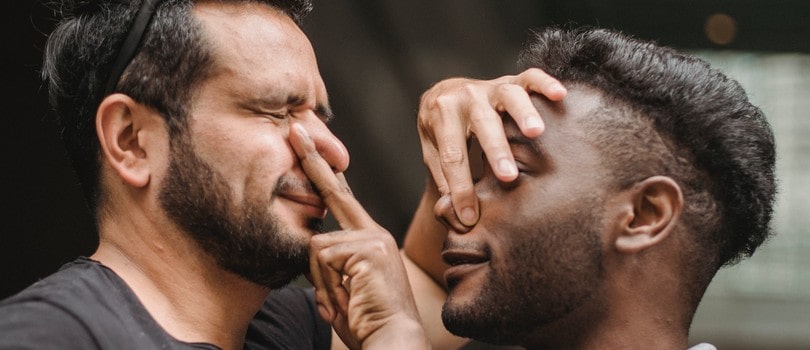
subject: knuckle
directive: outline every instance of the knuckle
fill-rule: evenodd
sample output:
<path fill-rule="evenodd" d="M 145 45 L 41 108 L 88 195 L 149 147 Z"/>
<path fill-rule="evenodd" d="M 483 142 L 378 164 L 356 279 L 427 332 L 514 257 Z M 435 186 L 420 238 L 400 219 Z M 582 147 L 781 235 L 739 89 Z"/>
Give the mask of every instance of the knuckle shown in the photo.
<path fill-rule="evenodd" d="M 393 239 L 390 234 L 380 235 L 379 232 L 376 236 L 377 238 L 369 242 L 368 246 L 369 252 L 372 256 L 385 257 L 391 256 L 396 250 L 396 243 Z"/>
<path fill-rule="evenodd" d="M 323 263 L 329 261 L 331 256 L 327 250 L 319 250 L 316 254 L 316 256 L 317 260 Z"/>
<path fill-rule="evenodd" d="M 372 242 L 371 245 L 372 251 L 376 254 L 385 255 L 387 254 L 388 246 L 382 237 L 381 238 Z"/>
<path fill-rule="evenodd" d="M 436 186 L 438 187 L 437 189 L 442 196 L 444 196 L 450 193 L 449 186 L 446 184 Z"/>
<path fill-rule="evenodd" d="M 455 104 L 456 100 L 455 96 L 449 95 L 441 95 L 436 97 L 432 102 L 428 104 L 428 108 L 433 111 L 440 112 L 442 115 Z"/>
<path fill-rule="evenodd" d="M 493 111 L 492 107 L 488 105 L 483 106 L 479 105 L 474 108 L 471 108 L 469 118 L 471 124 L 475 125 L 479 124 L 484 123 L 494 116 L 491 112 Z"/>
<path fill-rule="evenodd" d="M 460 184 L 453 189 L 452 193 L 454 196 L 468 196 L 474 194 L 475 189 L 473 185 L 468 182 L 464 182 L 466 183 Z"/>
<path fill-rule="evenodd" d="M 517 87 L 516 85 L 512 84 L 500 84 L 495 87 L 495 93 L 498 95 L 507 95 L 513 93 Z"/>
<path fill-rule="evenodd" d="M 467 82 L 465 83 L 460 87 L 460 91 L 465 95 L 472 96 L 476 96 L 479 92 L 479 86 L 476 81 L 474 82 Z"/>
<path fill-rule="evenodd" d="M 465 152 L 460 148 L 456 146 L 449 146 L 440 151 L 440 163 L 444 166 L 451 166 L 462 165 L 465 159 Z"/>
<path fill-rule="evenodd" d="M 322 248 L 325 244 L 324 240 L 326 236 L 326 234 L 322 234 L 320 235 L 316 235 L 311 238 L 309 242 L 310 251 L 313 252 L 320 252 Z"/>

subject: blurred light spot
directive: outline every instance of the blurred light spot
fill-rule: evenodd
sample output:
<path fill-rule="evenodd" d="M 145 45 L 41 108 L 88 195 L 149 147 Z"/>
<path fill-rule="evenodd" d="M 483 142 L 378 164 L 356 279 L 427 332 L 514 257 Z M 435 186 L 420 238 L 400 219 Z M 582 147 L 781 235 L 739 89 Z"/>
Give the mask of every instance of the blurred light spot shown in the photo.
<path fill-rule="evenodd" d="M 727 14 L 717 13 L 708 17 L 705 24 L 705 32 L 708 39 L 715 44 L 724 45 L 731 43 L 735 39 L 737 28 L 735 20 Z"/>

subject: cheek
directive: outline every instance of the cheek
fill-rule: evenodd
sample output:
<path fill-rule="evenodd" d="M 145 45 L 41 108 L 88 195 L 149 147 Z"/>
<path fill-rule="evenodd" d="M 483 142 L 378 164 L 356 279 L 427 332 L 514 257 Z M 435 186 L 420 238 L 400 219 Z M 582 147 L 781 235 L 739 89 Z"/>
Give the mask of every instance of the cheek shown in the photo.
<path fill-rule="evenodd" d="M 240 187 L 256 186 L 265 183 L 274 183 L 280 175 L 295 167 L 297 160 L 286 138 L 279 128 L 270 126 L 271 131 L 263 130 L 264 126 L 257 126 L 251 130 L 222 130 L 218 133 L 208 135 L 197 139 L 205 142 L 195 143 L 195 150 L 202 160 L 209 164 L 213 169 L 223 175 L 233 186 Z"/>

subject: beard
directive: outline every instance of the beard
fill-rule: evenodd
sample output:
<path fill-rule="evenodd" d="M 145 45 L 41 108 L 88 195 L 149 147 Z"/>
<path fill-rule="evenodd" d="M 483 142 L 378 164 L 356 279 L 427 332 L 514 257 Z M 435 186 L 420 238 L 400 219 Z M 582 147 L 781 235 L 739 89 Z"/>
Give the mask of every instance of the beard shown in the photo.
<path fill-rule="evenodd" d="M 530 218 L 506 218 L 487 227 L 498 227 L 500 232 L 510 240 L 505 253 L 499 257 L 493 256 L 483 285 L 478 287 L 478 294 L 468 303 L 454 302 L 451 285 L 449 296 L 442 309 L 442 320 L 449 331 L 456 335 L 494 344 L 512 345 L 525 343 L 545 326 L 565 318 L 592 297 L 604 275 L 602 264 L 602 249 L 599 232 L 601 214 L 595 200 L 578 206 L 577 210 L 567 210 L 568 214 L 547 216 L 553 218 L 544 220 L 537 216 Z M 487 246 L 480 248 L 487 252 L 491 249 Z"/>
<path fill-rule="evenodd" d="M 308 238 L 302 234 L 294 232 L 280 221 L 269 208 L 277 194 L 288 188 L 305 188 L 311 192 L 311 184 L 288 176 L 279 177 L 272 195 L 261 191 L 246 191 L 242 202 L 237 203 L 224 177 L 196 155 L 188 136 L 180 135 L 171 140 L 171 158 L 166 181 L 160 191 L 160 202 L 169 217 L 210 256 L 214 258 L 219 266 L 254 283 L 273 289 L 282 287 L 309 270 Z M 307 224 L 309 230 L 321 232 L 322 220 L 312 219 Z"/>

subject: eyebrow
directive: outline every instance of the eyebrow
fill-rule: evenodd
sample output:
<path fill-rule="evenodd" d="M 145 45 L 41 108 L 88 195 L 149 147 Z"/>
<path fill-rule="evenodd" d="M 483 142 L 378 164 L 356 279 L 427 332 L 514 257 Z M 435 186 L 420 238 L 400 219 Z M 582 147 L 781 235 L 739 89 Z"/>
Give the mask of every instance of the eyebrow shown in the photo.
<path fill-rule="evenodd" d="M 313 111 L 324 123 L 328 123 L 335 118 L 333 112 L 328 104 L 317 103 Z M 249 101 L 248 105 L 262 106 L 270 109 L 279 107 L 279 101 L 272 98 L 256 98 Z M 305 104 L 306 100 L 306 97 L 299 95 L 289 95 L 284 103 L 288 106 L 299 106 Z"/>
<path fill-rule="evenodd" d="M 330 122 L 335 117 L 329 105 L 321 103 L 317 103 L 313 110 L 316 115 L 326 123 Z M 290 95 L 287 99 L 287 105 L 296 106 L 302 105 L 306 102 L 306 98 L 301 95 Z"/>
<path fill-rule="evenodd" d="M 325 104 L 322 104 L 318 103 L 314 109 L 314 113 L 322 119 L 324 123 L 328 123 L 334 119 L 335 117 L 329 105 Z"/>

